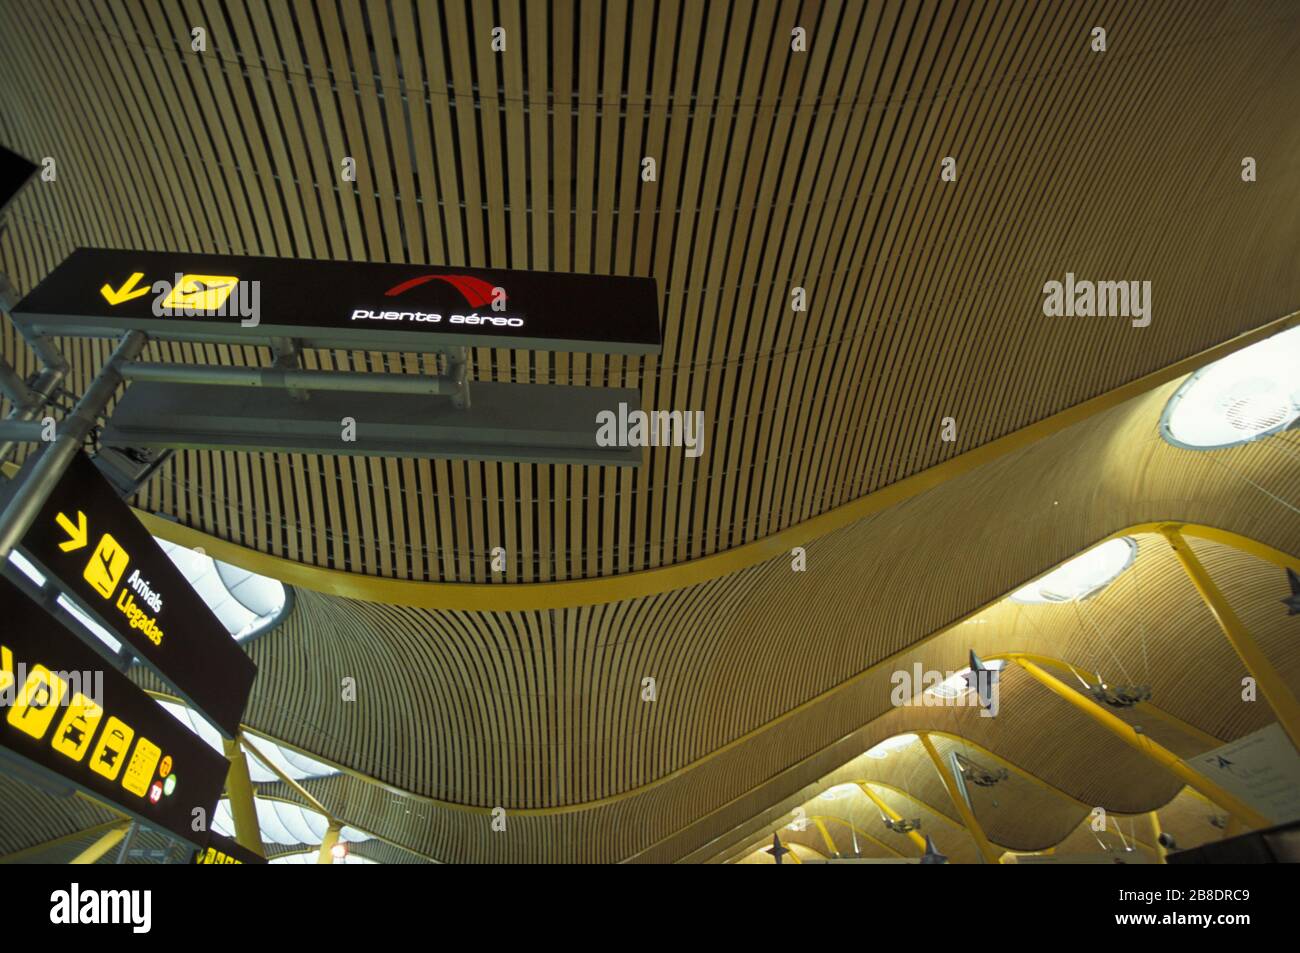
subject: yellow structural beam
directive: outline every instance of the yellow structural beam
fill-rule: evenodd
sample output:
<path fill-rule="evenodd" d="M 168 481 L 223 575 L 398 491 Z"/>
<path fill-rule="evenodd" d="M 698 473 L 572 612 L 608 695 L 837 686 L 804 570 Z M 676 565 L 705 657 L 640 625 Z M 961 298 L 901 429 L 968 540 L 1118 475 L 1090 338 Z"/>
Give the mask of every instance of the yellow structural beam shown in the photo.
<path fill-rule="evenodd" d="M 1261 692 L 1296 748 L 1300 751 L 1300 704 L 1286 683 L 1251 636 L 1176 525 L 1164 525 L 1161 529 L 1186 573 L 1247 670 L 1255 680 Z"/>
<path fill-rule="evenodd" d="M 870 841 L 896 857 L 903 858 L 904 854 L 882 840 L 860 828 L 848 820 L 830 815 L 826 815 L 819 818 L 823 821 L 829 821 L 837 823 L 849 828 L 851 832 Z"/>
<path fill-rule="evenodd" d="M 86 829 L 76 831 L 14 852 L 0 858 L 0 864 L 40 863 L 40 858 L 52 851 L 57 850 L 69 844 L 93 835 L 101 835 L 118 831 L 118 841 L 131 823 L 121 816 Z M 103 849 L 108 850 L 115 841 Z"/>
<path fill-rule="evenodd" d="M 1147 702 L 1139 702 L 1134 706 L 1133 710 L 1164 722 L 1203 745 L 1208 749 L 1218 747 L 1226 743 L 1225 739 L 1218 738 L 1164 710 Z M 1069 671 L 1077 676 L 1078 667 L 1064 660 L 1050 656 L 1032 653 L 992 653 L 983 657 L 985 662 L 996 660 L 1012 660 L 1013 654 L 1047 668 L 1052 668 Z M 936 730 L 933 734 L 943 734 Z"/>
<path fill-rule="evenodd" d="M 962 818 L 967 829 L 978 846 L 981 856 L 986 863 L 996 864 L 1000 862 L 1002 851 L 996 848 L 988 839 L 970 807 L 962 795 L 954 777 L 947 765 L 944 764 L 928 734 L 920 732 L 919 737 L 943 783 L 954 806 Z"/>
<path fill-rule="evenodd" d="M 1152 831 L 1152 840 L 1154 847 L 1154 851 L 1160 864 L 1166 864 L 1166 851 L 1160 841 L 1162 833 L 1157 811 L 1151 810 L 1148 815 Z"/>
<path fill-rule="evenodd" d="M 858 786 L 867 797 L 884 813 L 893 821 L 901 821 L 902 817 L 882 799 L 864 782 L 858 782 Z M 926 847 L 925 838 L 918 832 L 914 830 L 908 832 L 906 836 L 917 846 L 920 852 L 924 854 Z"/>
<path fill-rule="evenodd" d="M 830 857 L 838 856 L 839 852 L 837 847 L 826 825 L 822 819 L 819 817 L 814 819 L 814 823 L 818 829 L 821 835 L 823 840 L 830 852 Z"/>
<path fill-rule="evenodd" d="M 341 831 L 341 823 L 331 820 L 327 830 L 322 840 L 318 854 L 317 864 L 333 864 L 332 850 L 339 840 Z"/>
<path fill-rule="evenodd" d="M 1139 734 L 1133 727 L 1092 700 L 1057 679 L 1031 660 L 1016 653 L 1006 655 L 1040 683 L 1129 745 L 1178 777 L 1191 787 L 1199 791 L 1221 808 L 1238 817 L 1249 826 L 1256 828 L 1268 827 L 1270 822 L 1247 804 L 1186 764 L 1176 754 L 1160 745 L 1148 736 Z"/>
<path fill-rule="evenodd" d="M 237 843 L 261 857 L 265 856 L 254 798 L 254 791 L 244 751 L 237 740 L 223 739 L 224 750 L 230 765 L 227 777 L 226 788 L 234 821 Z"/>
<path fill-rule="evenodd" d="M 311 806 L 314 810 L 332 820 L 331 812 L 316 798 L 299 783 L 288 775 L 281 769 L 253 743 L 249 737 L 241 734 L 242 745 L 246 753 L 251 754 L 254 758 L 275 775 L 283 783 Z"/>
<path fill-rule="evenodd" d="M 130 827 L 130 823 L 118 823 L 116 826 L 106 831 L 90 845 L 69 862 L 72 865 L 88 865 L 95 864 L 110 850 L 122 841 Z"/>

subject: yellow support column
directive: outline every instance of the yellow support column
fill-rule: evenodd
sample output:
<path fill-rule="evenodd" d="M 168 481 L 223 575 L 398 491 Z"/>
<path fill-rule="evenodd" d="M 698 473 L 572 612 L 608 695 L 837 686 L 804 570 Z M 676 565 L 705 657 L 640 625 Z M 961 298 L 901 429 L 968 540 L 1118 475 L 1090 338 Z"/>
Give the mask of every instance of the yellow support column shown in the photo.
<path fill-rule="evenodd" d="M 1148 815 L 1151 825 L 1153 836 L 1153 847 L 1159 863 L 1163 864 L 1167 863 L 1166 858 L 1167 853 L 1164 847 L 1160 842 L 1162 832 L 1157 811 L 1152 810 Z"/>
<path fill-rule="evenodd" d="M 865 782 L 857 782 L 859 787 L 868 798 L 872 800 L 881 811 L 893 821 L 901 821 L 902 817 L 895 811 L 882 799 L 871 790 Z M 918 831 L 908 831 L 907 835 L 923 854 L 926 848 L 925 839 Z"/>
<path fill-rule="evenodd" d="M 1190 767 L 1176 755 L 1145 735 L 1141 735 L 1129 724 L 1054 677 L 1027 658 L 1017 653 L 1011 653 L 1004 657 L 1011 659 L 1039 682 L 1132 747 L 1172 773 L 1221 808 L 1238 817 L 1254 829 L 1271 826 L 1268 820 L 1240 799 Z"/>
<path fill-rule="evenodd" d="M 962 818 L 967 829 L 975 840 L 984 862 L 994 864 L 1000 863 L 1001 853 L 987 838 L 969 806 L 963 797 L 951 772 L 943 762 L 928 735 L 922 732 L 918 735 L 936 769 L 953 804 Z"/>
<path fill-rule="evenodd" d="M 87 865 L 94 864 L 123 839 L 130 825 L 124 822 L 102 834 L 97 840 L 86 848 L 68 863 L 74 865 Z"/>
<path fill-rule="evenodd" d="M 815 818 L 814 822 L 818 829 L 824 842 L 831 853 L 831 857 L 835 857 L 839 855 L 839 851 L 834 842 L 824 821 L 820 818 Z"/>
<path fill-rule="evenodd" d="M 230 765 L 225 789 L 230 802 L 237 843 L 261 857 L 265 857 L 254 800 L 254 792 L 245 755 L 238 740 L 223 739 L 223 747 Z"/>
<path fill-rule="evenodd" d="M 1176 526 L 1161 526 L 1161 531 L 1168 540 L 1187 575 L 1194 585 L 1247 670 L 1256 681 L 1263 695 L 1296 748 L 1300 751 L 1300 704 L 1284 680 L 1259 648 Z"/>
<path fill-rule="evenodd" d="M 341 829 L 341 824 L 331 819 L 327 830 L 321 842 L 317 864 L 331 864 L 335 861 L 332 856 L 332 850 L 339 840 Z"/>

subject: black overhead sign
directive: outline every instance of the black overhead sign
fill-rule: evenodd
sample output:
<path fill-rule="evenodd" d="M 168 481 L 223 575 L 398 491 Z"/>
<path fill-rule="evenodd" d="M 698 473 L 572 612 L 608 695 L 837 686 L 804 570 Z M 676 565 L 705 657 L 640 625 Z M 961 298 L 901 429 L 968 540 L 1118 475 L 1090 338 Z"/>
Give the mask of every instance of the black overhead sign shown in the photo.
<path fill-rule="evenodd" d="M 0 215 L 4 212 L 11 201 L 35 173 L 37 166 L 22 156 L 0 146 Z"/>
<path fill-rule="evenodd" d="M 452 346 L 490 346 L 628 354 L 659 353 L 661 346 L 657 293 L 654 279 L 453 267 L 90 249 L 76 250 L 12 310 L 17 323 L 38 332 L 60 335 L 115 336 L 129 329 L 141 329 L 154 338 L 242 343 L 284 336 L 302 339 L 308 346 L 423 351 Z"/>
<path fill-rule="evenodd" d="M 59 776 L 97 798 L 117 806 L 151 827 L 165 830 L 196 846 L 207 845 L 208 832 L 193 830 L 196 807 L 210 823 L 228 771 L 229 762 L 22 593 L 14 584 L 0 577 L 0 609 L 5 623 L 0 633 L 0 748 Z"/>
<path fill-rule="evenodd" d="M 267 860 L 229 838 L 210 830 L 207 836 L 208 840 L 207 846 L 197 849 L 191 857 L 192 863 L 200 865 L 253 864 L 266 864 Z"/>
<path fill-rule="evenodd" d="M 257 668 L 86 455 L 78 453 L 19 545 L 22 552 L 83 608 L 92 615 L 229 738 L 236 735 Z"/>

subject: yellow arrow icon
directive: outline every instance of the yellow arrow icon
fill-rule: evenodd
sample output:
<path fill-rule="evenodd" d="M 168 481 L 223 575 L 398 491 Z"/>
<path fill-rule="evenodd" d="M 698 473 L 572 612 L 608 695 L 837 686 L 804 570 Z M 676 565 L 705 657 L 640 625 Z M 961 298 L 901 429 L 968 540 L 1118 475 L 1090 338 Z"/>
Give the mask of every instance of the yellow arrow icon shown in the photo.
<path fill-rule="evenodd" d="M 4 691 L 10 687 L 15 683 L 13 655 L 10 649 L 6 647 L 0 646 L 0 691 Z"/>
<path fill-rule="evenodd" d="M 104 298 L 112 305 L 117 305 L 149 293 L 149 286 L 133 290 L 138 282 L 143 279 L 144 275 L 138 272 L 133 274 L 120 288 L 115 290 L 108 284 L 103 285 L 100 290 Z"/>
<path fill-rule="evenodd" d="M 59 525 L 70 537 L 67 541 L 60 543 L 61 551 L 68 552 L 85 547 L 88 543 L 87 520 L 84 512 L 78 511 L 78 521 L 75 527 L 69 518 L 61 512 L 57 513 L 56 520 Z"/>

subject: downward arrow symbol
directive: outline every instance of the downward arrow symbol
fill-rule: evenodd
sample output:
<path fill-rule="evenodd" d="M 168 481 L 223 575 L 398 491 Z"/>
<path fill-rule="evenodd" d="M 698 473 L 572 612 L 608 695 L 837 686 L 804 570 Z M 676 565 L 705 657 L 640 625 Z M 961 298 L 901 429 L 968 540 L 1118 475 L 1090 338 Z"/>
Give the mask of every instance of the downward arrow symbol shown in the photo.
<path fill-rule="evenodd" d="M 69 539 L 59 544 L 62 552 L 70 552 L 85 547 L 88 541 L 87 520 L 84 512 L 78 511 L 78 521 L 75 526 L 69 518 L 61 512 L 57 513 L 56 520 L 60 527 L 69 535 Z"/>
<path fill-rule="evenodd" d="M 100 290 L 104 298 L 112 305 L 117 305 L 141 296 L 147 294 L 150 290 L 149 286 L 133 290 L 138 282 L 143 279 L 144 275 L 138 272 L 133 274 L 120 288 L 115 290 L 108 284 L 103 285 Z"/>

